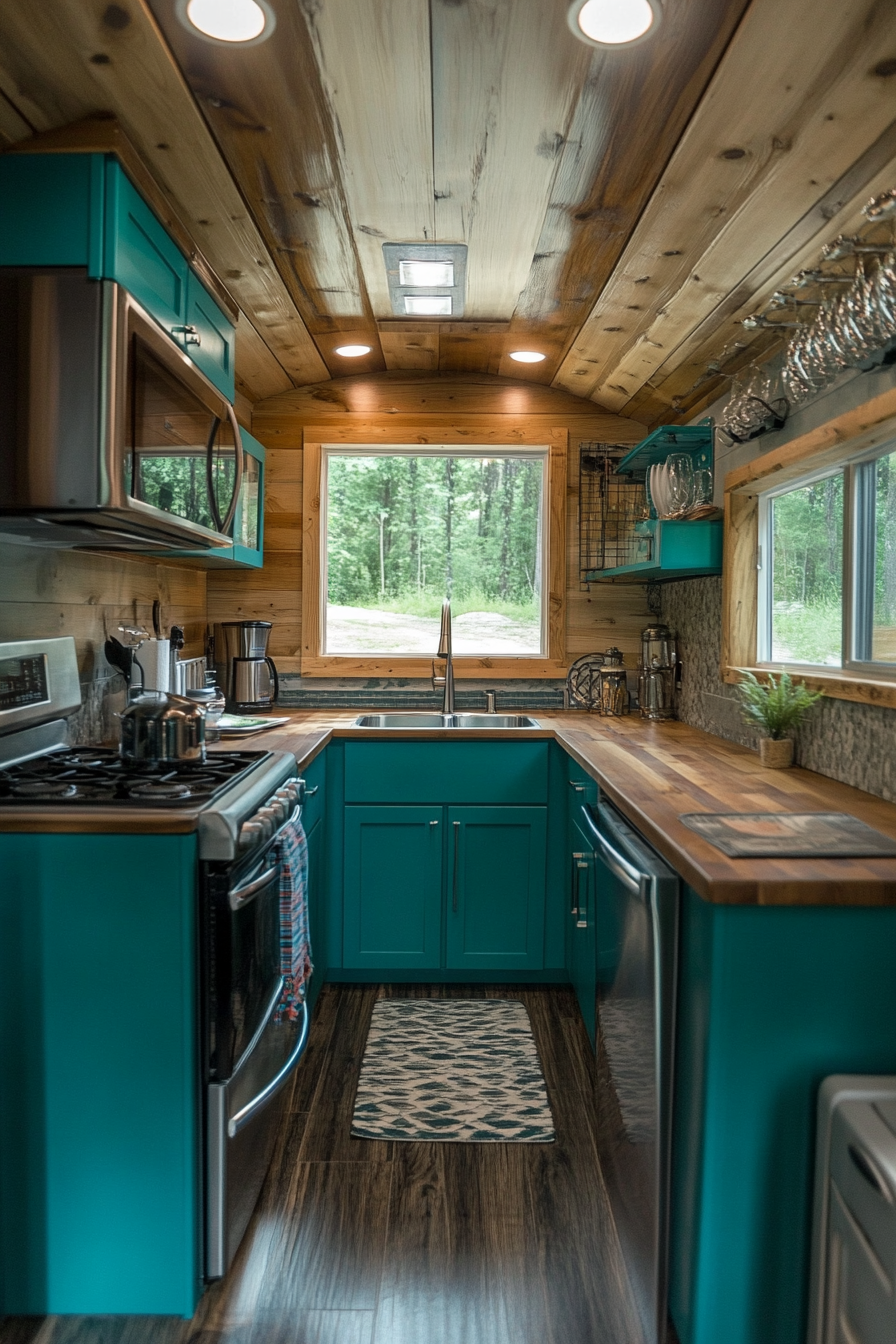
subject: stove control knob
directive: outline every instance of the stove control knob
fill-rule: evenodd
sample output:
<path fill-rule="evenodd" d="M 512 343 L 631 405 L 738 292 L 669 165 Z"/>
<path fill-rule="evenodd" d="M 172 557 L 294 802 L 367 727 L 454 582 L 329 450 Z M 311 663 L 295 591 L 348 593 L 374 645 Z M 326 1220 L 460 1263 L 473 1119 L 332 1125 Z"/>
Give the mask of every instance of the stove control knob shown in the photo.
<path fill-rule="evenodd" d="M 257 811 L 256 815 L 265 825 L 269 836 L 280 825 L 283 819 L 280 813 L 280 809 L 275 807 L 269 803 Z"/>
<path fill-rule="evenodd" d="M 263 837 L 264 829 L 260 822 L 253 820 L 245 822 L 241 827 L 239 833 L 238 846 L 242 849 L 249 848 L 260 841 Z"/>

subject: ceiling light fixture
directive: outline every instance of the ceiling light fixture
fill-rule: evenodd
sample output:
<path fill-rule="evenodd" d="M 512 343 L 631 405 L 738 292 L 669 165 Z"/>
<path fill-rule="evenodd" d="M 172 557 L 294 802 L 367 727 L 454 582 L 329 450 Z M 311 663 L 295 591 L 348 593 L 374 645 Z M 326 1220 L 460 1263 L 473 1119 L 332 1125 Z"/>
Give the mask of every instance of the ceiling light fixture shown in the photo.
<path fill-rule="evenodd" d="M 267 39 L 275 27 L 275 16 L 267 0 L 178 0 L 175 7 L 179 19 L 189 31 L 213 43 L 226 46 L 256 44 Z"/>
<path fill-rule="evenodd" d="M 521 350 L 519 351 L 510 352 L 510 357 L 517 362 L 534 364 L 542 361 L 546 358 L 545 354 L 538 352 Z"/>
<path fill-rule="evenodd" d="M 448 288 L 455 286 L 453 261 L 402 260 L 399 264 L 399 284 L 403 287 Z"/>
<path fill-rule="evenodd" d="M 579 39 L 590 45 L 601 48 L 614 48 L 633 45 L 646 39 L 655 32 L 660 22 L 661 12 L 659 0 L 573 0 L 567 15 L 569 27 Z"/>
<path fill-rule="evenodd" d="M 452 316 L 452 299 L 451 295 L 439 296 L 413 296 L 408 295 L 404 296 L 405 312 L 410 315 L 421 316 Z"/>
<path fill-rule="evenodd" d="M 360 344 L 349 344 L 335 348 L 335 353 L 341 356 L 351 358 L 359 357 L 371 352 L 371 346 Z"/>

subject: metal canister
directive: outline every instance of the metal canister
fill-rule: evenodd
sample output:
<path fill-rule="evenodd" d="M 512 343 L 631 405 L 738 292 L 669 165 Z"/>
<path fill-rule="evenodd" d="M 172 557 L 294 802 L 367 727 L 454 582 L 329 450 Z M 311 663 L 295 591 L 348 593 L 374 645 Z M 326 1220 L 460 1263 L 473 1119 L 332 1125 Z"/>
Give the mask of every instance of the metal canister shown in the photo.
<path fill-rule="evenodd" d="M 622 653 L 614 645 L 602 655 L 603 661 L 599 673 L 599 708 L 601 715 L 612 716 L 620 716 L 629 713 L 630 699 L 627 683 L 627 676 Z"/>
<path fill-rule="evenodd" d="M 647 626 L 641 633 L 641 656 L 639 672 L 639 711 L 642 718 L 657 721 L 672 719 L 674 715 L 674 696 L 678 662 L 677 651 L 674 634 L 668 626 L 661 624 Z"/>
<path fill-rule="evenodd" d="M 641 652 L 640 665 L 641 669 L 649 669 L 661 667 L 674 667 L 678 659 L 674 634 L 668 626 L 663 624 L 647 626 L 641 633 Z"/>

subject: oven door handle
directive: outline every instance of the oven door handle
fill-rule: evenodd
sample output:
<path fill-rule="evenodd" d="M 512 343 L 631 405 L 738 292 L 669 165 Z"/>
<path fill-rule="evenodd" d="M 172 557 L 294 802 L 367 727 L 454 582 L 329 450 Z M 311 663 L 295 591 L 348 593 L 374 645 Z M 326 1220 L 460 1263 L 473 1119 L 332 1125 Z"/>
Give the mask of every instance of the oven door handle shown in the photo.
<path fill-rule="evenodd" d="M 308 1039 L 310 1020 L 307 1002 L 302 1002 L 303 1022 L 297 1043 L 284 1065 L 269 1083 L 245 1106 L 230 1119 L 227 1126 L 228 1137 L 232 1139 L 251 1121 L 255 1114 L 265 1106 L 286 1082 L 304 1052 Z"/>
<path fill-rule="evenodd" d="M 268 885 L 272 878 L 279 874 L 279 865 L 275 864 L 254 880 L 228 892 L 228 901 L 231 911 L 235 912 L 241 909 L 257 897 L 264 887 Z"/>

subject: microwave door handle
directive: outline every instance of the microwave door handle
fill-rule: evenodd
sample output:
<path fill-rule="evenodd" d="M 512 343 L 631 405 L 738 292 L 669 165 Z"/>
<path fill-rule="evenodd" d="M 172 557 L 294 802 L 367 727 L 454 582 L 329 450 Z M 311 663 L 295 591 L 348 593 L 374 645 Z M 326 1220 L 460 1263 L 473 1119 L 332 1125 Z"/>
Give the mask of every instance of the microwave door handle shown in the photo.
<path fill-rule="evenodd" d="M 234 438 L 235 454 L 235 473 L 234 488 L 226 515 L 221 516 L 214 487 L 214 458 L 215 442 L 218 430 L 222 422 L 219 416 L 214 417 L 207 444 L 206 463 L 206 472 L 210 509 L 218 532 L 227 535 L 235 514 L 241 486 L 244 467 L 244 456 L 240 431 L 233 407 L 227 402 L 227 412 Z"/>

